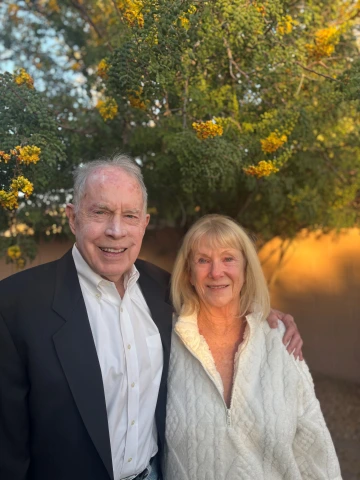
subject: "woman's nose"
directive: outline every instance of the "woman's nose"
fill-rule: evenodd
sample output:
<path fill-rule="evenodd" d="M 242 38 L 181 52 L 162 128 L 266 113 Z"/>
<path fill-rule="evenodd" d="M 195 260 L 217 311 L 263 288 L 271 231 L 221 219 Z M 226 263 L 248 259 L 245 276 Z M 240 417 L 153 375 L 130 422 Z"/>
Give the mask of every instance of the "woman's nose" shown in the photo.
<path fill-rule="evenodd" d="M 212 261 L 210 272 L 210 276 L 214 279 L 220 278 L 223 274 L 223 269 L 221 263 L 221 262 L 214 261 L 213 263 Z"/>

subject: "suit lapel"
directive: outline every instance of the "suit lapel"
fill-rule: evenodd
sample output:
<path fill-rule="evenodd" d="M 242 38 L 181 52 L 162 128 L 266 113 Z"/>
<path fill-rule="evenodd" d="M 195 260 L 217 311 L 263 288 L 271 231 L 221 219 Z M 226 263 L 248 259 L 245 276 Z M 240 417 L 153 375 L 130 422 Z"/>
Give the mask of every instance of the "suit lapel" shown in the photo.
<path fill-rule="evenodd" d="M 70 250 L 58 263 L 56 286 L 53 304 L 53 308 L 65 321 L 64 325 L 53 337 L 56 350 L 74 399 L 87 430 L 108 472 L 111 479 L 113 479 L 113 472 L 106 406 L 101 371 L 93 338 L 72 255 Z"/>

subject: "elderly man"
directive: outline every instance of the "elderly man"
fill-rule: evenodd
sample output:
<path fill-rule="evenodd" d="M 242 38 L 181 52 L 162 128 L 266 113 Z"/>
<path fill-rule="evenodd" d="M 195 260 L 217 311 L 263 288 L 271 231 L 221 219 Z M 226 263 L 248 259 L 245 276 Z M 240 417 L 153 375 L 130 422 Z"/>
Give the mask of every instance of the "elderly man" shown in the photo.
<path fill-rule="evenodd" d="M 169 274 L 151 264 L 137 259 L 149 217 L 146 211 L 147 196 L 140 170 L 127 156 L 87 163 L 76 171 L 73 204 L 67 205 L 67 216 L 76 240 L 74 247 L 60 260 L 24 271 L 0 282 L 0 480 L 85 480 L 161 479 L 157 451 L 161 454 L 164 442 L 166 391 L 170 345 L 172 309 L 168 294 Z M 291 340 L 288 349 L 299 355 L 302 343 L 292 318 L 280 315 L 288 326 L 284 342 Z M 275 315 L 268 322 L 276 322 Z"/>

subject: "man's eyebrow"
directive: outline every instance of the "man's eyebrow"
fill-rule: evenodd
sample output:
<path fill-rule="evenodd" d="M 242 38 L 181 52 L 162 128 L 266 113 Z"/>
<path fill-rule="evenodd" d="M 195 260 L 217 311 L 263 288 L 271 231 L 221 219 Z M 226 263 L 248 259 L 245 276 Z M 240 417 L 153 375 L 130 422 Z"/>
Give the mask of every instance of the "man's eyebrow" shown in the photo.
<path fill-rule="evenodd" d="M 137 214 L 141 212 L 140 211 L 139 209 L 126 209 L 125 208 L 124 213 L 133 213 Z"/>
<path fill-rule="evenodd" d="M 110 210 L 110 209 L 107 205 L 100 203 L 95 203 L 91 205 L 92 210 L 93 209 L 97 209 Z"/>

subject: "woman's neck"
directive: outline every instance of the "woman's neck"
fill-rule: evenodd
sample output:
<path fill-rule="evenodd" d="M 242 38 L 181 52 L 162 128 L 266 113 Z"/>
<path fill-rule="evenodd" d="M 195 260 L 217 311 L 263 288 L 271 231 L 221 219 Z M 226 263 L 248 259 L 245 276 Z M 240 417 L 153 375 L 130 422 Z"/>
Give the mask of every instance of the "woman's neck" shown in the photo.
<path fill-rule="evenodd" d="M 206 336 L 210 334 L 213 336 L 224 337 L 230 335 L 239 334 L 242 330 L 242 325 L 244 320 L 240 315 L 238 306 L 235 308 L 220 308 L 220 309 L 202 306 L 201 304 L 198 316 L 198 327 L 200 333 Z"/>

